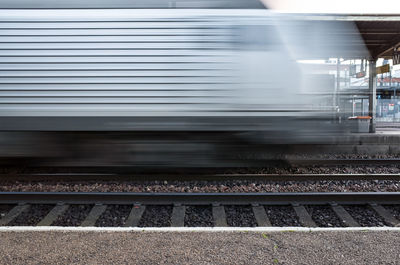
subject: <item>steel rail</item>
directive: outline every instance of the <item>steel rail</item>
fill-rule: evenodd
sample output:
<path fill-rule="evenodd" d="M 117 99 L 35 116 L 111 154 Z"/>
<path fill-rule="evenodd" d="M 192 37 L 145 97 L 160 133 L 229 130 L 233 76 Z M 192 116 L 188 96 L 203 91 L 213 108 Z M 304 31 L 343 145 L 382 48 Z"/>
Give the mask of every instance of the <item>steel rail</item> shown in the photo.
<path fill-rule="evenodd" d="M 277 204 L 281 205 L 286 204 L 330 204 L 334 203 L 345 204 L 369 204 L 373 203 L 386 204 L 400 204 L 400 192 L 335 192 L 328 193 L 324 192 L 318 193 L 131 193 L 109 192 L 104 193 L 98 192 L 0 192 L 0 204 L 23 204 L 27 203 L 32 204 L 55 204 L 59 203 L 78 204 L 133 204 L 156 205 L 169 205 L 173 204 L 194 205 L 207 205 L 211 204 L 234 205 L 265 204 L 272 205 Z"/>
<path fill-rule="evenodd" d="M 400 165 L 400 158 L 381 158 L 383 159 L 378 158 L 368 159 L 370 158 L 364 159 L 350 159 L 352 158 L 346 159 L 347 158 L 341 159 L 336 159 L 332 158 L 334 159 L 288 159 L 287 162 L 292 165 L 363 165 L 367 166 L 384 165 Z"/>
<path fill-rule="evenodd" d="M 390 174 L 384 173 L 380 174 L 374 173 L 375 174 L 355 173 L 342 173 L 338 174 L 332 173 L 324 174 L 326 173 L 320 173 L 316 174 L 310 173 L 300 173 L 298 174 L 218 174 L 209 176 L 210 180 L 213 176 L 218 179 L 231 179 L 244 180 L 248 179 L 252 180 L 279 181 L 327 181 L 334 180 L 338 181 L 357 180 L 400 180 L 400 173 Z"/>
<path fill-rule="evenodd" d="M 17 180 L 36 181 L 86 181 L 94 180 L 97 181 L 157 181 L 165 180 L 170 181 L 215 181 L 238 180 L 271 181 L 336 181 L 359 180 L 400 180 L 400 173 L 376 173 L 372 174 L 360 173 L 342 173 L 338 174 L 332 173 L 319 173 L 315 174 L 311 173 L 285 174 L 286 173 L 278 174 L 236 173 L 214 174 L 160 174 L 139 174 L 135 173 L 131 174 L 123 173 L 61 173 L 11 173 L 9 174 L 0 174 L 0 181 L 13 181 Z"/>

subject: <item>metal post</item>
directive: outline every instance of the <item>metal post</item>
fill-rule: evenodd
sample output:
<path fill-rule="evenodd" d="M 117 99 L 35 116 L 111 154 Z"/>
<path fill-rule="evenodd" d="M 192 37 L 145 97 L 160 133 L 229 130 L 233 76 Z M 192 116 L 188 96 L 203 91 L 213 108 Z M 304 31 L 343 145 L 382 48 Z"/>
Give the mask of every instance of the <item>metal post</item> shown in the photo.
<path fill-rule="evenodd" d="M 375 133 L 376 129 L 376 90 L 377 86 L 376 81 L 376 60 L 369 60 L 369 115 L 371 118 L 370 129 L 370 133 Z"/>
<path fill-rule="evenodd" d="M 361 98 L 361 116 L 365 116 L 364 113 L 365 113 L 364 110 L 364 100 L 365 99 Z"/>
<path fill-rule="evenodd" d="M 338 122 L 338 112 L 339 104 L 338 95 L 340 88 L 340 58 L 337 58 L 337 69 L 336 82 L 335 91 L 334 89 L 333 103 L 335 114 L 334 119 L 335 117 L 335 122 Z"/>
<path fill-rule="evenodd" d="M 397 122 L 396 118 L 396 114 L 398 114 L 398 106 L 396 98 L 396 87 L 393 86 L 394 92 L 393 100 L 394 108 L 394 112 L 393 123 Z"/>

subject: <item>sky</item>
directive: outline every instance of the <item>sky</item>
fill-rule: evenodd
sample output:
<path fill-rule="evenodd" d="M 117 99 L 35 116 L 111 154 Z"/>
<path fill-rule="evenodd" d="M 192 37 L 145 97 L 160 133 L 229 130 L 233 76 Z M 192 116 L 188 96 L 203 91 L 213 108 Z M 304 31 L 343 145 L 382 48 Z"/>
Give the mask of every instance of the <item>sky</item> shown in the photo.
<path fill-rule="evenodd" d="M 381 0 L 377 1 L 359 0 L 335 0 L 331 1 L 323 0 L 262 0 L 268 7 L 283 12 L 306 13 L 341 13 L 364 14 L 400 14 L 400 0 Z"/>

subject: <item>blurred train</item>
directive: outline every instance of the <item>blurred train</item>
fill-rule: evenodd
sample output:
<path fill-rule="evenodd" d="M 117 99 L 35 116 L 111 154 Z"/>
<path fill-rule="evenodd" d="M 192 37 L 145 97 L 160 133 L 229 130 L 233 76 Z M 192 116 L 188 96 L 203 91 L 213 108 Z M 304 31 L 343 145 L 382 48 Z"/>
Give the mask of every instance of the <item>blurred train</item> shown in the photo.
<path fill-rule="evenodd" d="M 167 1 L 163 0 L 135 1 L 48 1 L 6 0 L 0 2 L 0 155 L 2 164 L 16 163 L 35 165 L 109 166 L 199 166 L 222 165 L 224 161 L 237 161 L 264 145 L 313 142 L 341 131 L 334 121 L 336 109 L 333 102 L 334 83 L 318 82 L 304 70 L 297 60 L 327 58 L 335 49 L 340 49 L 340 39 L 332 42 L 325 25 L 318 25 L 270 12 L 261 2 L 252 0 L 214 1 Z"/>

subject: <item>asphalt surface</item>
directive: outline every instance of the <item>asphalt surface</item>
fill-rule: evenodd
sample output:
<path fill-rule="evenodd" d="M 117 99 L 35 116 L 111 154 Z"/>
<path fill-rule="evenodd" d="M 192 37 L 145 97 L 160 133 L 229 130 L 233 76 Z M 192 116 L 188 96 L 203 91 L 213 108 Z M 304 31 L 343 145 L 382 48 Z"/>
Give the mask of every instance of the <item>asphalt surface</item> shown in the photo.
<path fill-rule="evenodd" d="M 171 232 L 1 232 L 0 237 L 0 264 L 7 264 L 400 264 L 400 232 L 368 232 L 364 231 L 352 232 L 330 232 L 272 232 L 268 233 L 254 232 L 187 232 L 183 233 Z"/>

